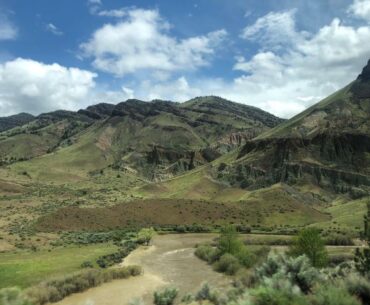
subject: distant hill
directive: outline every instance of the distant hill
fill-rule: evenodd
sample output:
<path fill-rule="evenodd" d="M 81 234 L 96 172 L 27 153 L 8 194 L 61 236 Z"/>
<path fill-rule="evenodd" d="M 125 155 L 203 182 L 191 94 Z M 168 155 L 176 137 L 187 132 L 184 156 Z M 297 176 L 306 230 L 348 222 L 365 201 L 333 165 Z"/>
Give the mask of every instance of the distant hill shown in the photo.
<path fill-rule="evenodd" d="M 156 100 L 149 102 L 131 99 L 116 105 L 102 103 L 74 112 L 61 110 L 39 115 L 32 122 L 0 134 L 0 157 L 5 163 L 45 156 L 43 163 L 47 160 L 48 167 L 55 168 L 55 164 L 63 164 L 63 169 L 79 170 L 82 166 L 86 174 L 109 167 L 131 171 L 149 180 L 160 180 L 168 178 L 214 160 L 225 153 L 279 124 L 283 120 L 257 108 L 232 102 L 218 97 L 209 96 L 197 98 L 181 104 L 168 101 Z"/>
<path fill-rule="evenodd" d="M 26 124 L 34 119 L 34 116 L 30 114 L 26 113 L 20 113 L 18 114 L 6 117 L 0 117 L 0 132 L 8 130 L 13 128 L 19 126 Z"/>

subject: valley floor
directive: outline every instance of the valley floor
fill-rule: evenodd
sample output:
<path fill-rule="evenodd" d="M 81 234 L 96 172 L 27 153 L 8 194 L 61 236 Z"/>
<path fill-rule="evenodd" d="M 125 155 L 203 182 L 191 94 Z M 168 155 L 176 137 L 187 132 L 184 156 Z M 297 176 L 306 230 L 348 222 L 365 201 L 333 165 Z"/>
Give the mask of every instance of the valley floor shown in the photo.
<path fill-rule="evenodd" d="M 230 282 L 229 278 L 212 270 L 210 266 L 197 258 L 194 254 L 194 248 L 198 243 L 211 242 L 217 235 L 215 234 L 172 234 L 168 235 L 159 235 L 154 238 L 152 246 L 148 247 L 141 247 L 130 254 L 124 261 L 123 265 L 139 265 L 143 267 L 145 273 L 141 276 L 122 280 L 117 280 L 86 291 L 82 293 L 74 294 L 55 304 L 60 305 L 124 305 L 137 298 L 143 299 L 146 304 L 152 304 L 153 292 L 165 286 L 176 286 L 180 292 L 180 298 L 185 294 L 191 292 L 196 292 L 201 286 L 202 282 L 207 282 L 214 287 L 222 288 L 227 286 Z"/>
<path fill-rule="evenodd" d="M 144 273 L 142 276 L 121 280 L 117 280 L 86 291 L 85 292 L 72 295 L 57 303 L 57 305 L 125 305 L 134 299 L 141 299 L 147 304 L 152 304 L 153 292 L 167 286 L 173 286 L 179 289 L 180 293 L 180 298 L 187 293 L 193 293 L 199 290 L 203 282 L 208 282 L 212 287 L 221 288 L 226 287 L 231 283 L 231 278 L 219 273 L 213 271 L 211 267 L 199 259 L 194 254 L 194 247 L 198 244 L 210 242 L 219 234 L 205 233 L 198 233 L 196 234 L 175 234 L 159 235 L 155 237 L 151 246 L 147 247 L 141 247 L 130 254 L 124 261 L 123 265 L 139 265 L 143 267 Z M 354 252 L 355 246 L 328 246 L 329 255 L 341 254 L 345 253 L 350 254 Z M 283 236 L 255 235 L 242 235 L 242 240 L 266 241 L 282 237 Z M 285 251 L 286 246 L 274 246 L 271 248 L 280 251 Z M 247 247 L 259 247 L 256 245 L 250 245 Z M 289 235 L 282 238 L 288 239 Z"/>

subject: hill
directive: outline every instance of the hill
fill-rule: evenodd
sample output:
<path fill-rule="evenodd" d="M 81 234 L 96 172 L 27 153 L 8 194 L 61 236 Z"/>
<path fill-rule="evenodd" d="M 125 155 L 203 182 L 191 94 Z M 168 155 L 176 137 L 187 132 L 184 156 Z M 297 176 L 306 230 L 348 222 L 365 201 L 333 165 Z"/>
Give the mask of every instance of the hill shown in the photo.
<path fill-rule="evenodd" d="M 369 194 L 370 186 L 370 62 L 358 78 L 349 85 L 289 120 L 247 142 L 239 151 L 231 163 L 219 167 L 215 174 L 218 179 L 227 181 L 232 185 L 237 185 L 247 189 L 253 189 L 270 186 L 281 182 L 296 186 L 303 189 L 319 187 L 335 193 L 347 193 L 356 198 Z"/>
<path fill-rule="evenodd" d="M 30 114 L 26 113 L 20 113 L 18 114 L 6 117 L 0 117 L 0 132 L 8 130 L 13 128 L 19 126 L 26 124 L 34 119 L 34 116 Z"/>
<path fill-rule="evenodd" d="M 40 157 L 13 166 L 19 171 L 27 171 L 32 176 L 42 178 L 42 171 L 49 173 L 54 170 L 63 172 L 68 171 L 84 178 L 109 167 L 125 172 L 129 171 L 150 180 L 162 180 L 207 163 L 213 160 L 283 121 L 275 116 L 256 108 L 231 102 L 217 97 L 201 97 L 182 104 L 167 101 L 155 100 L 151 102 L 145 102 L 138 100 L 128 100 L 114 106 L 109 104 L 99 104 L 77 112 L 59 111 L 40 115 L 34 122 L 3 134 L 3 139 L 0 143 L 3 148 L 0 152 L 3 160 L 24 160 L 24 156 L 29 158 Z M 32 143 L 37 143 L 37 150 L 32 149 Z M 31 143 L 22 149 L 22 143 Z"/>

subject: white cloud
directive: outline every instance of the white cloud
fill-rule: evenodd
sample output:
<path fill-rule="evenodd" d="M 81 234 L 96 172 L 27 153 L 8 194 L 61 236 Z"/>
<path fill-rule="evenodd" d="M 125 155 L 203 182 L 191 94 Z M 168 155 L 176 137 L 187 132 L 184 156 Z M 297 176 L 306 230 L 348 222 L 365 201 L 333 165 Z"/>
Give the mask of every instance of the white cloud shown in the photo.
<path fill-rule="evenodd" d="M 127 16 L 127 9 L 123 8 L 119 9 L 107 10 L 104 10 L 97 12 L 98 17 L 99 16 L 110 17 L 121 18 Z"/>
<path fill-rule="evenodd" d="M 359 18 L 366 19 L 364 20 L 370 21 L 370 1 L 368 0 L 354 0 L 353 4 L 350 6 L 348 12 Z"/>
<path fill-rule="evenodd" d="M 133 89 L 136 97 L 144 99 L 160 98 L 178 101 L 184 101 L 192 97 L 202 95 L 217 95 L 235 101 L 255 106 L 282 117 L 288 118 L 298 113 L 354 80 L 366 64 L 370 56 L 370 25 L 350 26 L 342 24 L 338 18 L 334 18 L 330 24 L 324 26 L 316 32 L 309 34 L 297 31 L 295 24 L 295 15 L 282 12 L 280 16 L 292 19 L 283 21 L 289 25 L 289 30 L 279 33 L 281 40 L 270 39 L 274 34 L 277 28 L 272 27 L 266 32 L 269 26 L 263 28 L 259 26 L 261 18 L 265 20 L 275 20 L 270 12 L 267 18 L 261 16 L 251 28 L 259 28 L 262 34 L 255 30 L 252 34 L 245 36 L 248 41 L 253 38 L 264 47 L 250 58 L 238 56 L 234 68 L 243 74 L 231 80 L 206 78 L 200 79 L 186 79 L 185 77 L 160 79 L 142 82 Z M 281 41 L 286 42 L 281 46 Z M 273 13 L 277 16 L 281 13 Z M 276 48 L 284 45 L 284 48 Z"/>
<path fill-rule="evenodd" d="M 245 39 L 261 43 L 265 47 L 274 47 L 284 46 L 284 47 L 288 44 L 295 43 L 299 40 L 304 33 L 298 33 L 296 30 L 295 22 L 294 18 L 297 10 L 293 9 L 292 10 L 280 12 L 271 12 L 264 16 L 257 19 L 255 23 L 244 28 L 242 32 L 241 37 Z"/>
<path fill-rule="evenodd" d="M 63 32 L 59 29 L 53 24 L 52 23 L 48 23 L 46 26 L 46 30 L 57 36 L 59 36 L 63 35 Z"/>
<path fill-rule="evenodd" d="M 88 0 L 87 3 L 87 5 L 89 9 L 90 14 L 94 14 L 93 15 L 97 13 L 102 5 L 102 1 L 100 0 Z"/>
<path fill-rule="evenodd" d="M 243 37 L 248 40 L 254 40 L 265 46 L 250 59 L 238 57 L 234 69 L 245 73 L 234 80 L 232 88 L 234 93 L 224 95 L 228 96 L 233 95 L 235 100 L 241 101 L 241 97 L 256 106 L 284 117 L 289 117 L 318 101 L 321 98 L 325 97 L 354 80 L 370 57 L 370 26 L 344 26 L 337 17 L 331 23 L 323 27 L 315 33 L 300 32 L 296 30 L 294 14 L 285 12 L 270 13 L 260 19 L 243 31 Z M 285 26 L 281 29 L 277 23 L 278 19 Z"/>
<path fill-rule="evenodd" d="M 6 16 L 0 13 L 0 41 L 3 40 L 12 40 L 16 39 L 18 34 L 18 30 L 16 26 L 10 22 Z"/>
<path fill-rule="evenodd" d="M 50 65 L 28 59 L 19 58 L 0 64 L 0 114 L 6 115 L 24 111 L 36 114 L 57 109 L 64 109 L 75 110 L 90 103 L 89 99 L 90 91 L 94 88 L 95 84 L 94 79 L 97 75 L 91 72 L 74 68 L 67 68 L 55 63 Z"/>
<path fill-rule="evenodd" d="M 97 69 L 120 76 L 145 70 L 160 71 L 170 71 L 193 70 L 208 64 L 211 56 L 214 54 L 214 50 L 227 35 L 225 30 L 221 30 L 209 33 L 203 36 L 197 36 L 179 40 L 169 35 L 169 24 L 162 19 L 157 10 L 127 9 L 125 19 L 115 24 L 107 24 L 95 31 L 89 41 L 80 46 L 85 57 L 93 57 L 93 66 Z"/>

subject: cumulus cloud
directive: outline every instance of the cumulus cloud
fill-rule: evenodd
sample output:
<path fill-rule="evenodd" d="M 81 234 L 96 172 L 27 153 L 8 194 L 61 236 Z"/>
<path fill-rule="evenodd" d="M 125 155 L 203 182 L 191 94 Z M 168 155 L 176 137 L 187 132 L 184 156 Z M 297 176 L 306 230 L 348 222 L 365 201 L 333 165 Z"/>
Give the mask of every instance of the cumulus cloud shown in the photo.
<path fill-rule="evenodd" d="M 370 21 L 370 0 L 354 0 L 353 4 L 349 7 L 348 12 L 359 18 L 366 19 L 364 20 Z"/>
<path fill-rule="evenodd" d="M 16 39 L 18 32 L 17 27 L 12 23 L 9 20 L 4 14 L 0 13 L 0 41 L 3 40 L 12 40 Z"/>
<path fill-rule="evenodd" d="M 0 114 L 6 115 L 24 111 L 36 114 L 57 109 L 64 109 L 75 110 L 84 105 L 90 104 L 88 100 L 91 91 L 95 85 L 94 79 L 97 75 L 88 71 L 75 68 L 67 68 L 55 63 L 50 65 L 28 59 L 19 58 L 0 64 Z"/>
<path fill-rule="evenodd" d="M 353 81 L 363 68 L 370 56 L 370 26 L 366 24 L 355 26 L 344 25 L 338 18 L 334 18 L 330 23 L 324 26 L 314 33 L 299 32 L 296 28 L 295 14 L 291 11 L 270 13 L 260 18 L 253 24 L 248 27 L 247 36 L 245 28 L 242 34 L 248 43 L 256 43 L 261 44 L 261 49 L 249 59 L 241 56 L 236 58 L 234 69 L 242 74 L 231 80 L 206 78 L 188 79 L 184 77 L 143 82 L 133 89 L 136 96 L 146 99 L 159 98 L 183 101 L 198 95 L 216 95 L 258 107 L 282 117 L 289 118 Z M 285 32 L 277 31 L 282 40 L 272 40 L 277 29 L 269 24 L 283 19 L 285 24 L 289 25 Z"/>
<path fill-rule="evenodd" d="M 194 70 L 198 68 L 209 64 L 210 57 L 214 54 L 214 50 L 223 40 L 227 34 L 225 30 L 221 30 L 209 33 L 203 36 L 197 36 L 179 40 L 173 37 L 169 33 L 170 25 L 162 19 L 157 10 L 127 9 L 124 19 L 114 24 L 107 24 L 95 31 L 89 41 L 83 43 L 80 47 L 85 57 L 93 58 L 93 65 L 96 69 L 119 76 L 130 74 L 145 70 L 158 71 L 166 71 L 171 72 L 185 70 Z"/>
<path fill-rule="evenodd" d="M 240 101 L 240 95 L 256 106 L 284 117 L 289 117 L 293 115 L 351 82 L 358 75 L 370 56 L 370 46 L 368 42 L 370 38 L 370 29 L 369 25 L 351 26 L 344 25 L 338 18 L 334 18 L 330 24 L 324 26 L 315 33 L 300 32 L 296 30 L 295 14 L 291 11 L 270 13 L 260 18 L 253 24 L 244 29 L 242 36 L 248 42 L 257 42 L 264 46 L 258 52 L 248 59 L 239 56 L 233 68 L 244 73 L 233 81 L 233 90 L 240 94 L 234 94 L 235 98 Z M 285 31 L 276 26 L 279 20 L 286 25 Z M 356 0 L 353 5 L 360 2 Z M 282 44 L 285 48 L 279 48 Z"/>
<path fill-rule="evenodd" d="M 48 23 L 46 26 L 46 30 L 57 36 L 59 36 L 63 35 L 63 32 L 53 24 L 52 23 Z"/>

